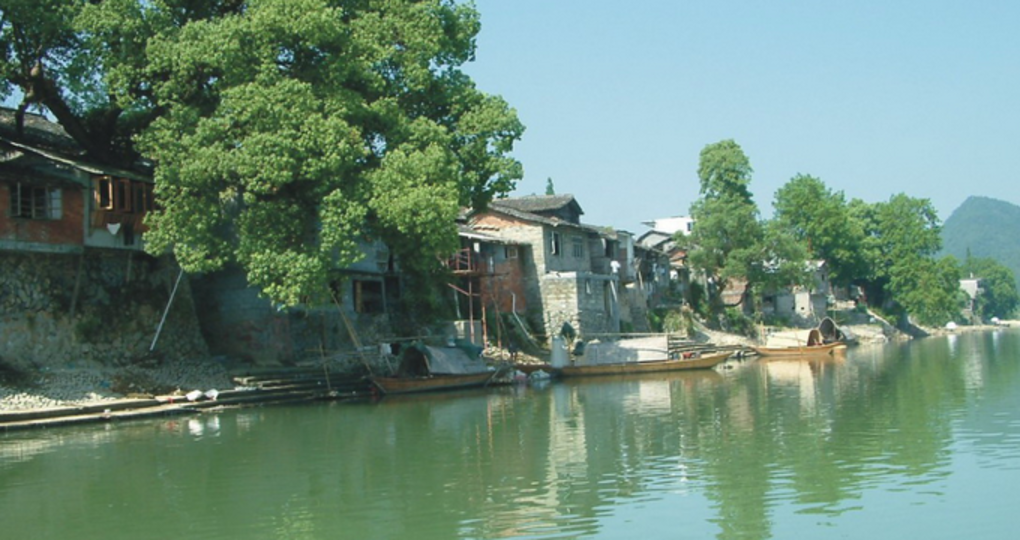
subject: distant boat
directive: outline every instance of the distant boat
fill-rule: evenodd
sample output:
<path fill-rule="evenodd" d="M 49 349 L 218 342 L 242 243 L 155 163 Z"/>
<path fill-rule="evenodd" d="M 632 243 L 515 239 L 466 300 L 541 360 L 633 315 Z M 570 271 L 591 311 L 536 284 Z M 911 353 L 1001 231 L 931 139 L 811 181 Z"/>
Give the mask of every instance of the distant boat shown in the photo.
<path fill-rule="evenodd" d="M 847 345 L 842 342 L 833 342 L 827 344 L 807 345 L 783 347 L 751 347 L 755 352 L 761 356 L 794 356 L 817 355 L 822 354 L 827 356 L 846 349 Z"/>
<path fill-rule="evenodd" d="M 400 394 L 437 391 L 486 386 L 500 371 L 490 367 L 480 358 L 480 350 L 476 351 L 460 347 L 437 347 L 416 343 L 404 349 L 395 376 L 369 376 L 370 381 L 381 391 L 386 394 Z"/>
<path fill-rule="evenodd" d="M 553 370 L 554 374 L 563 377 L 570 377 L 643 373 L 666 372 L 705 369 L 711 369 L 728 359 L 734 352 L 726 351 L 684 358 L 672 359 L 600 363 L 566 365 Z"/>
<path fill-rule="evenodd" d="M 779 347 L 751 347 L 759 356 L 796 356 L 830 354 L 847 349 L 844 335 L 835 325 L 831 319 L 826 318 L 818 328 L 810 330 L 805 344 Z"/>

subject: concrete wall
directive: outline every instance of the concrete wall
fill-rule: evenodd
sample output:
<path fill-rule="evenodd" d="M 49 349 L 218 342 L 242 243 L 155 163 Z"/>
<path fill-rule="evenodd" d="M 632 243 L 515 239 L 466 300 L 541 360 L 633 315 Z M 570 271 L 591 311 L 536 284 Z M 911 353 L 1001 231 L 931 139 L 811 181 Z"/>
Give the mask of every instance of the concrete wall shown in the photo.
<path fill-rule="evenodd" d="M 0 251 L 0 364 L 16 369 L 62 368 L 88 362 L 96 362 L 109 365 L 129 363 L 149 356 L 149 349 L 177 276 L 177 268 L 167 261 L 127 252 L 87 252 L 83 255 L 39 254 Z M 199 331 L 188 281 L 184 279 L 170 310 L 156 348 L 157 354 L 166 360 L 203 357 L 208 351 Z"/>

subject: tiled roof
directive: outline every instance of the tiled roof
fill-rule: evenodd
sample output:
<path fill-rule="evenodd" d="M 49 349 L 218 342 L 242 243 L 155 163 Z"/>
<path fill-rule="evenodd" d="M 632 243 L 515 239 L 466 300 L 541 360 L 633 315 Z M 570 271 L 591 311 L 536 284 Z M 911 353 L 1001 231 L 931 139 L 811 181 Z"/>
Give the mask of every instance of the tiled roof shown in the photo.
<path fill-rule="evenodd" d="M 567 194 L 561 195 L 536 195 L 513 198 L 496 199 L 491 202 L 491 205 L 505 207 L 520 211 L 533 213 L 553 211 L 558 210 L 571 204 L 577 205 L 578 214 L 584 214 L 573 195 Z"/>
<path fill-rule="evenodd" d="M 75 141 L 66 132 L 60 124 L 49 120 L 42 115 L 26 112 L 24 116 L 24 129 L 23 136 L 18 137 L 16 123 L 15 110 L 8 108 L 0 107 L 0 136 L 10 140 L 16 140 L 28 145 L 39 148 L 56 151 L 70 155 L 79 155 L 83 153 Z"/>

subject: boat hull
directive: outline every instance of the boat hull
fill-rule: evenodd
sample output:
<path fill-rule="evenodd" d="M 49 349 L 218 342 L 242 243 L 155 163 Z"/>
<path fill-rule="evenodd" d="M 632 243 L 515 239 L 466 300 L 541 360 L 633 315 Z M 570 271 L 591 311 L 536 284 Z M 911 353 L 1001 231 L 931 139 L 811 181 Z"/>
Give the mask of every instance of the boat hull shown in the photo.
<path fill-rule="evenodd" d="M 705 369 L 710 369 L 723 362 L 731 356 L 733 352 L 723 352 L 695 358 L 662 360 L 654 361 L 628 362 L 609 364 L 594 364 L 565 366 L 554 370 L 554 374 L 564 377 L 590 376 L 664 372 Z"/>
<path fill-rule="evenodd" d="M 492 379 L 497 372 L 482 372 L 473 374 L 451 375 L 434 375 L 426 377 L 370 377 L 371 382 L 385 394 L 401 394 L 437 391 L 486 386 Z"/>
<path fill-rule="evenodd" d="M 751 347 L 759 356 L 776 357 L 789 357 L 819 355 L 830 355 L 844 350 L 848 347 L 842 342 L 835 342 L 827 344 L 808 346 L 778 347 Z"/>

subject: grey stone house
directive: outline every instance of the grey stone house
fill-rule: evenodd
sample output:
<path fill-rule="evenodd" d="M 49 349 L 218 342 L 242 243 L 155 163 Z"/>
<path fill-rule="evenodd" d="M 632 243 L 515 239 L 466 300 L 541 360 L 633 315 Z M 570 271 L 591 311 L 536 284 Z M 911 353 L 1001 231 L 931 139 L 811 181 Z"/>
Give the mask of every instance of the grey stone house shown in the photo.
<path fill-rule="evenodd" d="M 493 201 L 486 210 L 473 213 L 468 221 L 472 229 L 530 247 L 522 261 L 522 283 L 527 305 L 527 317 L 536 332 L 551 336 L 557 334 L 564 323 L 569 323 L 583 336 L 619 333 L 621 317 L 620 300 L 621 273 L 630 276 L 626 245 L 621 249 L 620 238 L 615 231 L 581 224 L 580 220 L 583 210 L 571 194 L 500 199 Z"/>

